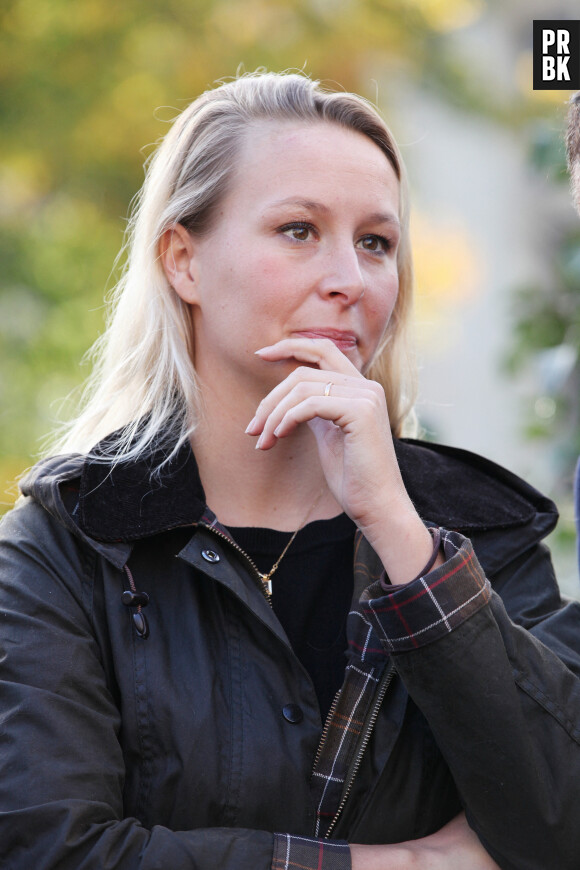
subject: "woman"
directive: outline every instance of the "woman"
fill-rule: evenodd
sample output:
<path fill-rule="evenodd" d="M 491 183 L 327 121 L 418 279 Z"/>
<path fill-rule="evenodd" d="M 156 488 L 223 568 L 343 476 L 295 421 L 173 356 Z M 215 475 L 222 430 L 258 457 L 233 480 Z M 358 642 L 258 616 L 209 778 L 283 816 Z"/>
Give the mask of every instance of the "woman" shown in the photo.
<path fill-rule="evenodd" d="M 376 111 L 355 95 L 327 93 L 304 76 L 258 74 L 227 83 L 197 99 L 178 119 L 151 163 L 131 232 L 129 262 L 84 411 L 54 452 L 21 484 L 26 500 L 4 521 L 0 553 L 2 633 L 2 756 L 0 838 L 4 866 L 12 868 L 293 868 L 399 870 L 409 867 L 576 868 L 580 838 L 569 812 L 578 762 L 579 659 L 576 604 L 561 605 L 541 538 L 555 524 L 553 505 L 516 477 L 472 454 L 399 440 L 410 399 L 406 384 L 405 332 L 411 305 L 411 271 L 404 175 L 397 146 Z M 492 592 L 483 567 L 504 599 Z"/>

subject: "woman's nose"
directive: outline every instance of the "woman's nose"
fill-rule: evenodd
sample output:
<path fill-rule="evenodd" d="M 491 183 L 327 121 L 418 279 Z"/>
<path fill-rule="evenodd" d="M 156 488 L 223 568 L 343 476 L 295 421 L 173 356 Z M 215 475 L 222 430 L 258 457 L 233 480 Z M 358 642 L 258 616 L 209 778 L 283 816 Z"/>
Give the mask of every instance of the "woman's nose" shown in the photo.
<path fill-rule="evenodd" d="M 361 298 L 365 290 L 365 281 L 356 249 L 351 245 L 334 246 L 326 251 L 324 267 L 324 272 L 319 281 L 319 292 L 326 297 L 339 299 L 346 305 L 352 305 Z"/>

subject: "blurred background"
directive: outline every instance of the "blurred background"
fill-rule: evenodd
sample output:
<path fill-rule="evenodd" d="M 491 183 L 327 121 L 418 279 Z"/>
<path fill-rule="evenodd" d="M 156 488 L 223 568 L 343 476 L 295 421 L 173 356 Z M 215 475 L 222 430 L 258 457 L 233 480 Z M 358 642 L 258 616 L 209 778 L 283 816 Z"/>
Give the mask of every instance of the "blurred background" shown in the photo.
<path fill-rule="evenodd" d="M 561 582 L 569 593 L 580 597 L 574 542 L 571 488 L 573 466 L 580 449 L 580 221 L 570 203 L 563 144 L 568 91 L 532 91 L 532 20 L 578 18 L 578 1 L 456 0 L 85 0 L 4 0 L 0 9 L 0 509 L 7 510 L 17 494 L 14 479 L 40 455 L 41 439 L 71 407 L 69 397 L 88 373 L 84 354 L 103 328 L 103 299 L 123 263 L 113 264 L 122 241 L 129 204 L 143 179 L 143 163 L 178 111 L 219 78 L 235 75 L 238 68 L 302 69 L 330 85 L 357 91 L 378 104 L 400 143 L 409 170 L 413 208 L 412 228 L 417 272 L 417 333 L 420 369 L 419 417 L 425 437 L 477 451 L 513 470 L 555 498 L 563 516 L 558 531 L 550 537 Z"/>

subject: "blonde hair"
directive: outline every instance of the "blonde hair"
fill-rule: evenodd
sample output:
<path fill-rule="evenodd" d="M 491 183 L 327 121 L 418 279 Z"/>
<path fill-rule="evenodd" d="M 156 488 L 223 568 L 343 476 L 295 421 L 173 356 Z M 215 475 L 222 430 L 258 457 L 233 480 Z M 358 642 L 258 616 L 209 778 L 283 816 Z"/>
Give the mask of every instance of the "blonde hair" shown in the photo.
<path fill-rule="evenodd" d="M 366 135 L 383 151 L 400 181 L 402 237 L 398 254 L 399 294 L 391 319 L 367 376 L 380 382 L 385 389 L 393 432 L 399 435 L 415 394 L 406 334 L 411 312 L 413 276 L 408 227 L 406 180 L 401 156 L 392 135 L 375 108 L 363 98 L 350 93 L 328 91 L 303 74 L 258 72 L 241 76 L 201 95 L 177 119 L 150 161 L 143 186 L 135 201 L 126 236 L 127 265 L 113 294 L 109 326 L 93 348 L 95 367 L 83 393 L 82 410 L 76 419 L 65 425 L 51 451 L 90 453 L 95 443 L 107 436 L 106 448 L 99 447 L 99 457 L 117 461 L 134 459 L 154 449 L 164 449 L 167 459 L 192 435 L 199 413 L 199 394 L 193 362 L 193 339 L 189 309 L 169 284 L 159 259 L 159 245 L 163 232 L 178 222 L 195 235 L 210 231 L 215 210 L 226 194 L 248 124 L 258 120 L 335 123 Z"/>

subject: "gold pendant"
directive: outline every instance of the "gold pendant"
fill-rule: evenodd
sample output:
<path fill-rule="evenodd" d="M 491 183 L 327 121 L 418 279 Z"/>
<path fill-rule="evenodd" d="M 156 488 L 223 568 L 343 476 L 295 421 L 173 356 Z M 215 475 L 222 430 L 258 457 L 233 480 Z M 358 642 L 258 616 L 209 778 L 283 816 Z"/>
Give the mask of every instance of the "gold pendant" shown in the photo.
<path fill-rule="evenodd" d="M 272 582 L 269 574 L 265 574 L 260 572 L 258 572 L 262 581 L 266 588 L 269 595 L 272 595 Z"/>

